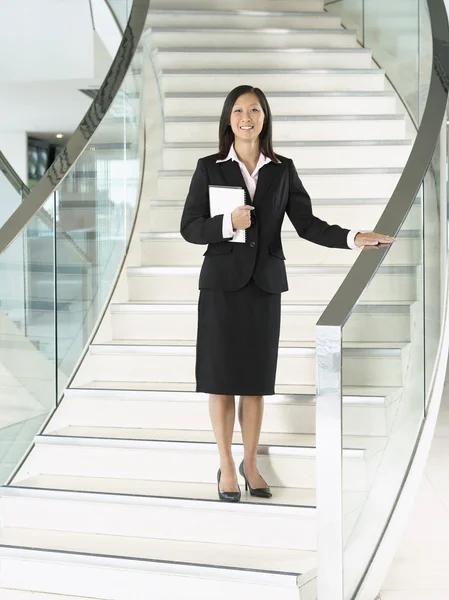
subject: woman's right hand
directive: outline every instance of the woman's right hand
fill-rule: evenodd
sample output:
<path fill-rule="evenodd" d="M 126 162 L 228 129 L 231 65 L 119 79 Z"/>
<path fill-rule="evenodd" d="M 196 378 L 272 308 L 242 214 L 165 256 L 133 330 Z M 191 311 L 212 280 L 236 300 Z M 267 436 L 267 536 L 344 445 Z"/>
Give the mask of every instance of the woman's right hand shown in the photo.
<path fill-rule="evenodd" d="M 243 230 L 249 228 L 251 224 L 251 211 L 254 210 L 254 206 L 246 205 L 237 207 L 231 214 L 232 224 L 234 230 Z"/>

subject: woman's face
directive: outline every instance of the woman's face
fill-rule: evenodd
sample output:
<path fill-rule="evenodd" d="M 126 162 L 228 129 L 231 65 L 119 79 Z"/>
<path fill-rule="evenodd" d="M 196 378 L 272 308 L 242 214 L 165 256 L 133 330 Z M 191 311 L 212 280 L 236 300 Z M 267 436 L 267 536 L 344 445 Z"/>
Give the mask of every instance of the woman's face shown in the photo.
<path fill-rule="evenodd" d="M 246 93 L 238 98 L 234 105 L 231 113 L 230 124 L 236 140 L 246 141 L 245 142 L 257 140 L 262 130 L 265 116 L 256 94 L 252 93 Z"/>

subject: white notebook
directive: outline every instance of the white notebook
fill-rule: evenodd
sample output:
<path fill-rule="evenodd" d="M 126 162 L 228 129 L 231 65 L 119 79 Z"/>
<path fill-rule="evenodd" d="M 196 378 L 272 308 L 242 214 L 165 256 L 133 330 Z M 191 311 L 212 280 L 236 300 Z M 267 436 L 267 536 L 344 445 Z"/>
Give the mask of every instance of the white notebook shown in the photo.
<path fill-rule="evenodd" d="M 239 187 L 217 186 L 209 186 L 209 193 L 210 211 L 211 217 L 233 212 L 234 209 L 245 204 L 245 190 Z M 233 238 L 229 240 L 230 242 L 245 243 L 246 239 L 246 230 L 237 230 L 234 234 Z"/>

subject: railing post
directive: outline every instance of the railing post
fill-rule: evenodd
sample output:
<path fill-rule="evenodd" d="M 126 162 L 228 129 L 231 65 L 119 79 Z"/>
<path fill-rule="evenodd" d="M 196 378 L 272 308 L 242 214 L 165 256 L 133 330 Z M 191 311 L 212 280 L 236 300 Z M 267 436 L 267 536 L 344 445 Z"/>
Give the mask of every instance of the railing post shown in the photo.
<path fill-rule="evenodd" d="M 343 567 L 342 470 L 342 450 L 343 446 L 342 425 L 342 331 L 340 327 L 324 326 L 317 326 L 317 342 L 316 346 L 317 366 L 317 384 L 316 435 L 317 509 L 318 539 L 317 568 L 317 580 L 318 600 L 344 600 Z"/>

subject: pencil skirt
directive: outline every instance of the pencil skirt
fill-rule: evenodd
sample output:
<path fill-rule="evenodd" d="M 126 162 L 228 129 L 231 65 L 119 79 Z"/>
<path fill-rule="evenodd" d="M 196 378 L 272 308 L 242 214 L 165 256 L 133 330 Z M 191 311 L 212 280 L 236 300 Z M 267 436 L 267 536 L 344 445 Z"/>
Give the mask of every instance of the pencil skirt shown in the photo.
<path fill-rule="evenodd" d="M 196 392 L 232 395 L 249 395 L 253 396 L 274 394 L 279 342 L 281 310 L 281 294 L 272 294 L 263 290 L 252 280 L 244 287 L 235 291 L 225 291 L 206 289 L 200 291 L 198 310 L 198 324 L 196 354 Z"/>

